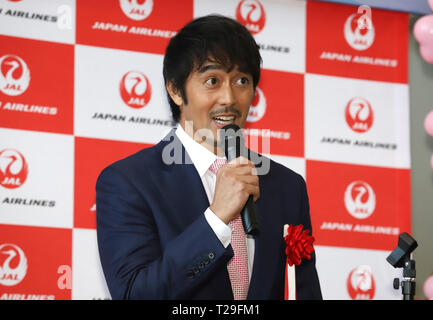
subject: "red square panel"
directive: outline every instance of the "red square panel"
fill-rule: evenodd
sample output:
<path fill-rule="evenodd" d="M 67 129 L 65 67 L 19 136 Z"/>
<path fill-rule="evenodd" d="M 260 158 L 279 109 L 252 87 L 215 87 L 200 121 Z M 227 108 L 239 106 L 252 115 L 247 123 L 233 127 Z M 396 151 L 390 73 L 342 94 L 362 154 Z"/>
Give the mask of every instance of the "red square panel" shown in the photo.
<path fill-rule="evenodd" d="M 10 128 L 51 132 L 73 134 L 73 99 L 74 67 L 74 46 L 72 45 L 25 39 L 4 36 L 0 36 L 0 126 Z"/>
<path fill-rule="evenodd" d="M 312 223 L 317 245 L 321 245 L 386 250 L 392 250 L 396 245 L 398 235 L 403 232 L 410 232 L 411 225 L 410 220 L 411 213 L 410 194 L 410 169 L 396 169 L 322 162 L 307 160 L 306 169 L 307 184 L 309 193 Z"/>
<path fill-rule="evenodd" d="M 0 299 L 9 300 L 60 300 L 71 299 L 71 290 L 72 277 L 71 272 L 72 250 L 72 230 L 68 229 L 33 227 L 10 225 L 0 225 Z"/>
<path fill-rule="evenodd" d="M 408 53 L 409 23 L 408 14 L 404 13 L 375 9 L 368 10 L 360 7 L 313 1 L 308 1 L 307 6 L 307 22 L 306 69 L 308 73 L 314 73 L 372 80 L 404 83 L 408 83 Z"/>
<path fill-rule="evenodd" d="M 304 153 L 304 75 L 300 74 L 269 70 L 262 70 L 260 81 L 256 89 L 256 95 L 252 103 L 244 130 L 247 140 L 251 149 L 260 153 L 267 153 L 303 157 Z M 268 143 L 269 149 L 264 145 Z"/>
<path fill-rule="evenodd" d="M 135 143 L 95 139 L 75 137 L 75 158 L 74 213 L 74 227 L 79 228 L 96 228 L 96 198 L 95 187 L 97 178 L 103 169 L 112 163 L 136 152 L 152 145 Z"/>

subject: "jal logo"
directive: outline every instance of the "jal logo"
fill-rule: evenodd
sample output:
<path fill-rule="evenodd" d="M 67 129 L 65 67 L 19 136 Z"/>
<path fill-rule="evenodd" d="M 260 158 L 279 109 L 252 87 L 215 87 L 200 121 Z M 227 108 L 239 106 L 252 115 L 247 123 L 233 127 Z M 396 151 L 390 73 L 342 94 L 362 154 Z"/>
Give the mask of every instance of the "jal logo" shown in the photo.
<path fill-rule="evenodd" d="M 371 19 L 366 13 L 358 13 L 350 15 L 347 19 L 344 26 L 344 35 L 347 42 L 352 48 L 356 50 L 361 51 L 368 49 L 373 43 L 375 38 L 375 31 L 374 26 Z"/>
<path fill-rule="evenodd" d="M 150 82 L 146 76 L 142 72 L 136 71 L 128 71 L 122 78 L 120 82 L 120 94 L 123 100 L 129 107 L 136 108 L 141 108 L 146 106 L 150 102 L 152 90 Z"/>
<path fill-rule="evenodd" d="M 264 95 L 262 90 L 258 87 L 256 87 L 255 97 L 254 98 L 250 107 L 247 119 L 246 121 L 249 122 L 256 122 L 263 118 L 264 115 L 266 111 L 266 99 Z"/>
<path fill-rule="evenodd" d="M 16 150 L 12 149 L 5 149 L 0 152 L 0 185 L 6 188 L 10 189 L 14 189 L 20 187 L 26 180 L 28 173 L 28 166 L 26 161 L 24 157 L 21 153 Z"/>
<path fill-rule="evenodd" d="M 153 8 L 153 0 L 120 0 L 120 6 L 125 15 L 130 19 L 138 21 L 146 19 L 151 13 Z"/>
<path fill-rule="evenodd" d="M 367 265 L 361 265 L 352 270 L 349 275 L 347 281 L 347 289 L 350 297 L 354 300 L 370 300 L 374 298 L 375 292 L 375 282 L 372 273 L 371 267 Z"/>
<path fill-rule="evenodd" d="M 366 99 L 358 97 L 350 99 L 347 104 L 345 110 L 345 118 L 348 125 L 352 130 L 358 133 L 363 133 L 368 131 L 372 126 L 374 118 L 373 110 L 370 103 Z"/>
<path fill-rule="evenodd" d="M 264 28 L 266 20 L 266 17 L 263 5 L 257 0 L 243 0 L 239 2 L 239 3 L 236 9 L 236 19 L 249 30 L 252 34 L 256 34 L 260 32 Z"/>
<path fill-rule="evenodd" d="M 17 246 L 13 244 L 0 244 L 0 285 L 8 286 L 12 286 L 16 285 L 21 282 L 24 278 L 26 274 L 27 270 L 27 259 L 22 249 Z"/>
<path fill-rule="evenodd" d="M 30 72 L 24 60 L 17 56 L 13 55 L 5 55 L 0 58 L 0 90 L 5 94 L 11 96 L 17 96 L 25 92 L 29 85 L 30 79 Z"/>
<path fill-rule="evenodd" d="M 344 196 L 344 200 L 345 206 L 350 215 L 358 219 L 366 219 L 374 212 L 376 204 L 376 197 L 374 192 L 371 186 L 367 183 L 363 181 L 354 181 L 346 188 Z"/>

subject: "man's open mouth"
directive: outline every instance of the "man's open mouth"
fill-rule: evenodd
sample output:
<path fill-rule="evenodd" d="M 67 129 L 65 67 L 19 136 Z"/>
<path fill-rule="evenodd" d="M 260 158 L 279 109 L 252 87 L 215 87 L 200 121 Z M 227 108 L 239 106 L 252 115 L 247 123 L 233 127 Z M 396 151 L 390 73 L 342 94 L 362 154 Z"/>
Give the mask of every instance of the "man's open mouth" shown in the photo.
<path fill-rule="evenodd" d="M 220 115 L 220 116 L 213 117 L 213 119 L 216 125 L 220 128 L 221 128 L 227 125 L 234 123 L 235 118 L 237 118 L 233 115 L 225 116 Z"/>

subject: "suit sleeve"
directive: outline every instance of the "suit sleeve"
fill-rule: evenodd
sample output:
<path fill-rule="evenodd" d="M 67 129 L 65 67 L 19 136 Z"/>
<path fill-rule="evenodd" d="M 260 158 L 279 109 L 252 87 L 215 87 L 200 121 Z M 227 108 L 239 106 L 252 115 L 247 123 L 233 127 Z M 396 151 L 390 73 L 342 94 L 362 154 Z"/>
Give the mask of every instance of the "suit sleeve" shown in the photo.
<path fill-rule="evenodd" d="M 302 268 L 296 268 L 297 286 L 297 299 L 302 300 L 321 300 L 322 298 L 321 290 L 318 276 L 316 268 L 316 257 L 315 252 L 312 252 L 310 260 L 305 260 L 301 263 Z M 310 235 L 312 235 L 312 229 L 311 222 L 309 201 L 306 184 L 304 179 L 299 175 L 301 183 L 300 182 L 301 190 L 301 205 L 302 217 L 304 229 L 310 230 Z M 298 278 L 302 278 L 303 280 L 298 282 Z"/>
<path fill-rule="evenodd" d="M 110 166 L 101 173 L 96 184 L 97 230 L 98 245 L 101 263 L 110 293 L 113 299 L 188 299 L 195 290 L 206 282 L 215 270 L 223 268 L 233 255 L 232 247 L 225 248 L 216 236 L 207 222 L 203 214 L 198 214 L 199 218 L 186 229 L 162 248 L 157 227 L 150 208 L 145 199 L 128 180 L 114 166 Z"/>

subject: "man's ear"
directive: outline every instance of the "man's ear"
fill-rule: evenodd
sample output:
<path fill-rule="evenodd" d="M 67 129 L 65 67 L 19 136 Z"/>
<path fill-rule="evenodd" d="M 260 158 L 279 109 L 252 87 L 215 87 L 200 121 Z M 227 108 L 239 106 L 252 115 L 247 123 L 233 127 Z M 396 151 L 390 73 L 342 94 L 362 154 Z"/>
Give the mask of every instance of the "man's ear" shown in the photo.
<path fill-rule="evenodd" d="M 183 98 L 182 97 L 179 91 L 171 82 L 167 82 L 166 85 L 167 92 L 168 92 L 171 98 L 178 106 L 182 107 L 184 104 Z"/>

